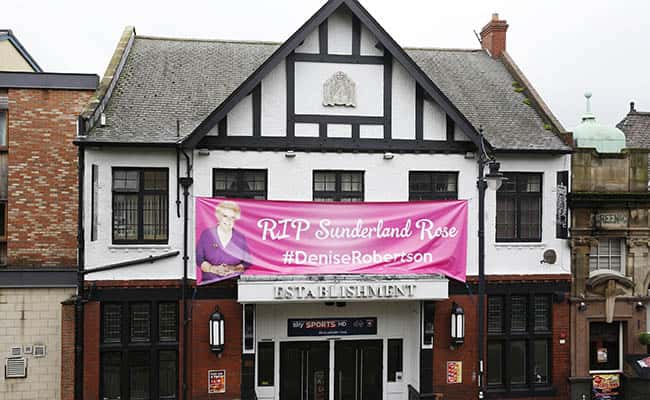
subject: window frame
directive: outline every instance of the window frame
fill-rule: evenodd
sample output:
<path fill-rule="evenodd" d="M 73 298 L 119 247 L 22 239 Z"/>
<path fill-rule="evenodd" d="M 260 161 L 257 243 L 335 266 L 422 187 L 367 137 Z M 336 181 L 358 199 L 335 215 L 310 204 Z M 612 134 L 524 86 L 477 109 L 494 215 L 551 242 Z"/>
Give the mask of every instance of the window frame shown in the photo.
<path fill-rule="evenodd" d="M 104 355 L 112 353 L 120 355 L 120 389 L 121 399 L 126 400 L 130 399 L 130 371 L 132 356 L 136 353 L 147 353 L 150 362 L 149 379 L 149 388 L 150 398 L 159 398 L 160 382 L 160 353 L 164 351 L 173 351 L 176 355 L 176 364 L 175 373 L 177 377 L 180 371 L 179 358 L 179 327 L 181 326 L 179 301 L 173 300 L 143 300 L 133 301 L 106 301 L 100 303 L 100 314 L 99 361 L 100 365 L 99 386 L 100 398 L 103 398 L 104 388 Z M 149 328 L 150 338 L 149 342 L 141 341 L 131 341 L 130 311 L 132 306 L 138 304 L 149 304 L 150 324 Z M 171 303 L 176 304 L 176 339 L 172 341 L 165 341 L 160 339 L 159 324 L 159 305 Z M 106 342 L 104 336 L 104 307 L 118 305 L 121 311 L 120 330 L 120 340 L 116 342 Z M 175 396 L 178 400 L 180 395 L 179 385 L 177 379 Z"/>
<path fill-rule="evenodd" d="M 241 185 L 244 181 L 243 178 L 246 173 L 263 173 L 264 179 L 264 184 L 263 199 L 266 200 L 268 195 L 268 169 L 243 169 L 221 168 L 212 168 L 212 196 L 215 197 L 234 198 L 245 199 L 253 199 L 255 195 L 262 195 L 262 191 L 247 191 L 241 190 Z M 237 190 L 217 190 L 215 182 L 217 172 L 223 172 L 234 173 L 236 176 Z"/>
<path fill-rule="evenodd" d="M 597 254 L 593 255 L 594 246 L 590 246 L 589 261 L 589 276 L 605 273 L 612 273 L 624 276 L 626 275 L 626 263 L 627 249 L 626 238 L 622 237 L 597 237 L 598 243 L 596 249 Z M 612 241 L 618 241 L 618 245 L 620 246 L 620 270 L 611 269 L 611 261 L 615 256 L 611 256 Z M 596 258 L 597 266 L 599 266 L 601 257 L 607 257 L 608 263 L 608 268 L 597 268 L 593 270 L 591 268 L 591 264 L 592 258 Z M 599 250 L 602 240 L 608 240 L 608 256 L 600 255 Z"/>
<path fill-rule="evenodd" d="M 170 210 L 169 204 L 170 182 L 169 168 L 163 167 L 112 167 L 111 174 L 111 235 L 112 243 L 118 245 L 143 244 L 168 244 L 169 240 Z M 115 206 L 115 196 L 123 193 L 137 194 L 138 200 L 137 208 L 138 214 L 138 219 L 137 223 L 138 231 L 138 235 L 137 239 L 115 239 L 115 223 L 116 219 Z M 165 203 L 167 206 L 166 238 L 159 240 L 148 240 L 144 239 L 144 198 L 145 194 L 162 195 L 166 197 Z M 139 175 L 139 187 L 137 192 L 116 191 L 114 175 L 116 171 L 138 171 Z M 144 190 L 144 176 L 145 172 L 154 172 L 165 172 L 166 176 L 166 190 Z"/>
<path fill-rule="evenodd" d="M 502 305 L 502 333 L 491 332 L 486 328 L 486 350 L 490 343 L 501 343 L 501 370 L 502 382 L 498 384 L 488 384 L 487 376 L 490 374 L 486 367 L 486 383 L 489 392 L 502 393 L 524 397 L 532 395 L 538 395 L 542 392 L 554 392 L 553 373 L 553 360 L 552 356 L 553 344 L 553 295 L 545 292 L 521 293 L 500 293 L 490 294 L 486 305 L 489 305 L 489 298 L 500 298 Z M 509 366 L 512 353 L 512 342 L 525 342 L 525 364 L 526 368 L 525 383 L 521 384 L 515 384 L 511 383 L 512 370 Z M 526 297 L 526 332 L 513 332 L 511 328 L 512 320 L 512 299 L 516 296 Z M 541 383 L 535 383 L 535 360 L 535 342 L 541 340 L 547 343 L 546 355 L 547 365 L 547 382 Z M 547 297 L 548 311 L 548 327 L 545 331 L 535 330 L 535 314 L 534 309 L 535 297 Z M 488 314 L 486 315 L 486 324 L 489 328 Z M 486 366 L 490 364 L 486 353 Z"/>
<path fill-rule="evenodd" d="M 92 164 L 91 167 L 91 233 L 90 238 L 91 242 L 97 240 L 98 236 L 98 201 L 99 179 L 99 166 L 96 164 Z"/>
<path fill-rule="evenodd" d="M 361 170 L 312 170 L 312 201 L 323 201 L 321 200 L 315 200 L 317 197 L 331 199 L 332 202 L 342 202 L 341 198 L 359 197 L 358 202 L 365 202 L 365 171 Z M 316 191 L 316 173 L 331 173 L 335 174 L 335 191 Z M 341 178 L 343 174 L 359 174 L 361 190 L 359 191 L 351 191 L 345 192 L 341 190 Z"/>
<path fill-rule="evenodd" d="M 509 192 L 501 191 L 506 186 L 502 186 L 496 193 L 495 215 L 495 242 L 499 243 L 526 242 L 541 242 L 543 237 L 543 203 L 544 173 L 540 172 L 504 172 L 504 177 L 511 181 L 515 180 L 515 192 Z M 528 238 L 521 238 L 521 199 L 539 199 L 539 213 L 540 217 L 539 232 L 539 236 Z M 511 237 L 498 237 L 498 212 L 499 200 L 504 198 L 515 199 L 515 234 Z M 540 180 L 540 188 L 538 192 L 523 192 L 519 190 L 519 178 L 525 176 L 539 176 Z"/>
<path fill-rule="evenodd" d="M 409 171 L 409 201 L 415 201 L 458 200 L 458 185 L 459 171 Z M 455 185 L 456 189 L 455 192 L 437 192 L 433 190 L 429 192 L 414 192 L 411 188 L 412 180 L 414 176 L 426 176 L 430 179 L 431 188 L 435 189 L 435 177 L 451 175 L 455 177 Z M 429 195 L 421 196 L 416 196 L 416 194 L 425 194 L 425 193 Z M 428 197 L 426 198 L 420 198 L 422 197 Z"/>
<path fill-rule="evenodd" d="M 615 321 L 618 325 L 619 329 L 618 336 L 618 353 L 619 351 L 618 363 L 619 369 L 601 370 L 595 370 L 589 369 L 589 374 L 602 374 L 619 373 L 623 373 L 624 365 L 624 321 Z M 589 326 L 589 334 L 588 338 L 591 348 L 591 324 L 594 323 L 602 323 L 605 321 L 590 321 Z M 592 352 L 590 347 L 588 352 Z M 589 362 L 591 365 L 591 358 Z"/>

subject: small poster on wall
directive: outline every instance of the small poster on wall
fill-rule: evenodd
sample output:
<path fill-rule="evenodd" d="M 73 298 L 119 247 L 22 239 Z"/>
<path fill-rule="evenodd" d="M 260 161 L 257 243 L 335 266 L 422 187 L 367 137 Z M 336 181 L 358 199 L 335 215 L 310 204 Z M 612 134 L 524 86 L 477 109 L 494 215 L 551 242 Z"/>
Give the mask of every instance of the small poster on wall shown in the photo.
<path fill-rule="evenodd" d="M 225 393 L 226 389 L 226 370 L 208 370 L 208 393 L 210 394 Z"/>
<path fill-rule="evenodd" d="M 592 376 L 592 398 L 596 400 L 618 400 L 622 398 L 621 393 L 621 389 L 620 374 L 598 374 Z"/>
<path fill-rule="evenodd" d="M 447 361 L 447 384 L 458 384 L 462 383 L 462 361 Z"/>

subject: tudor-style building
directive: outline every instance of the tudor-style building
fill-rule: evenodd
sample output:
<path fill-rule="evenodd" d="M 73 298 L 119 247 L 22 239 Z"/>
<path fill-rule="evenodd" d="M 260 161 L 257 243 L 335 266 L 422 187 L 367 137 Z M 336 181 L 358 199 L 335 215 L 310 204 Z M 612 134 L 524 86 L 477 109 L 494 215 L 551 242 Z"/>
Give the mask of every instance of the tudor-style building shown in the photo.
<path fill-rule="evenodd" d="M 508 180 L 497 192 L 488 192 L 485 204 L 485 265 L 487 288 L 484 386 L 489 397 L 568 398 L 569 314 L 570 260 L 563 220 L 557 217 L 557 200 L 570 164 L 570 147 L 563 142 L 563 129 L 505 50 L 506 22 L 496 16 L 482 29 L 483 48 L 474 50 L 402 48 L 356 0 L 330 0 L 284 43 L 173 39 L 137 35 L 133 28 L 126 28 L 96 96 L 81 116 L 79 137 L 83 182 L 82 254 L 84 310 L 82 351 L 75 367 L 84 374 L 77 387 L 86 398 L 279 399 L 389 399 L 424 398 L 467 399 L 478 395 L 477 317 L 478 221 L 477 160 L 487 154 L 497 158 Z M 204 286 L 195 285 L 195 198 L 213 196 L 278 200 L 367 202 L 466 199 L 469 205 L 467 284 L 433 275 L 419 276 L 318 275 L 312 276 L 248 276 Z M 402 284 L 431 289 L 419 300 L 371 296 L 343 301 L 299 301 L 266 294 L 270 286 L 312 285 L 316 282 L 333 286 Z M 376 318 L 376 331 L 353 336 L 305 336 L 287 329 L 290 318 Z M 210 351 L 210 318 L 225 320 L 225 344 L 219 356 Z M 449 316 L 459 305 L 465 316 L 464 344 L 452 343 Z M 214 389 L 224 394 L 208 394 L 209 375 Z"/>

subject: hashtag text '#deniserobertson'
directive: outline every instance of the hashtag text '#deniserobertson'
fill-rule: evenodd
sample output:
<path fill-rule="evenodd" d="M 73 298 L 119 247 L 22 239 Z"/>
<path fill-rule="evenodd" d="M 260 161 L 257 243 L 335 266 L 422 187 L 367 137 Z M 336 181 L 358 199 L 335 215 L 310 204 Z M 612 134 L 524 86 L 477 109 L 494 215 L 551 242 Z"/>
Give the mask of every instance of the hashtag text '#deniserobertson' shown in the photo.
<path fill-rule="evenodd" d="M 368 253 L 364 253 L 360 251 L 353 251 L 349 253 L 337 253 L 331 250 L 324 253 L 310 253 L 300 250 L 289 250 L 284 252 L 282 257 L 284 265 L 312 265 L 318 267 L 325 265 L 365 265 L 396 262 L 403 263 L 417 263 L 430 264 L 434 262 L 433 254 L 426 252 L 414 252 L 382 253 L 375 250 Z"/>

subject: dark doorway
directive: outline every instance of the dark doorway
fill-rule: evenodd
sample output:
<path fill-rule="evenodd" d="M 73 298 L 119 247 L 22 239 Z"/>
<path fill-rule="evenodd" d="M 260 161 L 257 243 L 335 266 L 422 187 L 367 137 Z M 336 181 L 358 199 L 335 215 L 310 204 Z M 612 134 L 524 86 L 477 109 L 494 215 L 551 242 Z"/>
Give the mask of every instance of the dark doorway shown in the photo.
<path fill-rule="evenodd" d="M 335 400 L 382 400 L 382 341 L 376 340 L 374 341 L 344 341 L 336 342 L 335 347 Z"/>
<path fill-rule="evenodd" d="M 280 400 L 329 400 L 329 341 L 320 342 L 293 342 L 281 343 L 280 348 Z"/>

